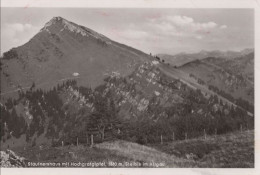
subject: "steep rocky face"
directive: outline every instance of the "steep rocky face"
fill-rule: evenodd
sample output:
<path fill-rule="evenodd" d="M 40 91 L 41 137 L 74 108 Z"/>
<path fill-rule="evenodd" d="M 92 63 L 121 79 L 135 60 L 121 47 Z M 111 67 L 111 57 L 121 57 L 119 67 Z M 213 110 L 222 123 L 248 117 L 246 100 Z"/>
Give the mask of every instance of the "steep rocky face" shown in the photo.
<path fill-rule="evenodd" d="M 180 89 L 181 83 L 177 80 L 171 79 L 167 80 L 157 67 L 152 63 L 146 62 L 139 67 L 129 76 L 124 78 L 117 76 L 112 76 L 106 79 L 106 85 L 103 90 L 104 96 L 108 92 L 110 92 L 116 102 L 118 108 L 120 108 L 120 115 L 124 117 L 129 119 L 134 118 L 139 118 L 140 116 L 144 115 L 155 121 L 159 119 L 162 111 L 154 109 L 158 108 L 166 108 L 175 104 L 183 103 L 182 93 L 185 93 Z M 163 81 L 169 83 L 166 87 Z M 168 87 L 170 83 L 171 87 Z"/>
<path fill-rule="evenodd" d="M 13 49 L 5 53 L 3 59 L 1 59 L 1 91 L 5 92 L 17 89 L 23 87 L 30 87 L 33 83 L 40 88 L 48 88 L 54 86 L 59 81 L 70 78 L 75 78 L 76 73 L 78 75 L 77 80 L 79 84 L 95 87 L 101 84 L 105 75 L 117 70 L 122 75 L 129 75 L 140 64 L 145 61 L 150 60 L 149 56 L 137 50 L 113 41 L 106 37 L 92 30 L 68 21 L 60 17 L 54 17 L 28 42 L 22 46 Z"/>

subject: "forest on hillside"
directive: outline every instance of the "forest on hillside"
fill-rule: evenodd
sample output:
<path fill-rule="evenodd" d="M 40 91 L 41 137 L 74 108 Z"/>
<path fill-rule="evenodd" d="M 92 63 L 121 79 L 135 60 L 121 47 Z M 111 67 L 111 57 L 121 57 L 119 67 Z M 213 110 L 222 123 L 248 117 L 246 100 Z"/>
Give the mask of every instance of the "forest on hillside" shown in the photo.
<path fill-rule="evenodd" d="M 212 135 L 217 134 L 222 134 L 242 129 L 254 129 L 254 117 L 248 116 L 246 111 L 240 108 L 224 104 L 216 95 L 207 98 L 198 90 L 189 89 L 183 83 L 179 91 L 186 91 L 181 93 L 184 100 L 182 103 L 174 104 L 168 106 L 156 105 L 156 95 L 150 100 L 146 110 L 136 117 L 125 119 L 122 115 L 122 108 L 119 104 L 123 97 L 115 96 L 114 88 L 106 89 L 110 83 L 118 87 L 123 87 L 133 94 L 138 93 L 133 85 L 129 84 L 127 78 L 110 77 L 105 80 L 105 84 L 93 89 L 85 87 L 79 87 L 75 80 L 70 80 L 49 90 L 36 89 L 33 85 L 27 92 L 19 91 L 19 99 L 8 99 L 3 107 L 1 105 L 1 141 L 4 142 L 12 137 L 18 138 L 22 135 L 26 135 L 26 141 L 33 146 L 37 144 L 37 138 L 42 135 L 50 140 L 53 146 L 61 145 L 61 142 L 68 144 L 76 144 L 77 141 L 84 144 L 90 144 L 91 135 L 93 135 L 95 142 L 101 142 L 107 140 L 121 139 L 142 144 L 157 143 L 164 141 L 180 140 L 202 136 L 204 134 Z M 162 77 L 159 81 L 160 84 L 171 89 L 178 89 L 175 83 Z M 70 95 L 70 100 L 68 100 L 68 89 L 72 89 L 74 94 Z M 25 114 L 20 111 L 21 107 L 26 109 Z M 156 119 L 152 117 L 154 114 L 160 116 Z"/>

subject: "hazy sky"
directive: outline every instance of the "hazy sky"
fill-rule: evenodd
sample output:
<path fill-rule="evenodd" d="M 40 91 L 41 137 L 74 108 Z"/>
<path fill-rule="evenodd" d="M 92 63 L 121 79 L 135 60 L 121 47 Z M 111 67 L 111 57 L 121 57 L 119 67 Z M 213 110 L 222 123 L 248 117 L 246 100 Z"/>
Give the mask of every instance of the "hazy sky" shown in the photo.
<path fill-rule="evenodd" d="M 151 53 L 155 54 L 160 53 L 174 54 L 180 52 L 196 52 L 202 50 L 240 50 L 246 48 L 254 48 L 254 11 L 249 9 L 107 9 L 73 8 L 37 8 L 31 7 L 29 8 L 1 8 L 1 54 L 11 48 L 24 44 L 31 38 L 54 16 L 60 16 L 68 20 L 92 29 L 118 42 L 126 44 L 141 50 L 147 53 Z"/>

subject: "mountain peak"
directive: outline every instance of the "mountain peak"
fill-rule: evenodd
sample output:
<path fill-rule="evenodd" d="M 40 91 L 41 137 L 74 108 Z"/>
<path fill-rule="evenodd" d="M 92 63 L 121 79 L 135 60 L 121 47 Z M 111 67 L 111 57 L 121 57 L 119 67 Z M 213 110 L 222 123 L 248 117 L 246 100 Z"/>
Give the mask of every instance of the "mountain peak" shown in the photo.
<path fill-rule="evenodd" d="M 54 17 L 48 22 L 44 25 L 44 27 L 45 29 L 50 26 L 59 22 L 61 22 L 65 20 L 64 18 L 57 16 L 59 17 Z"/>
<path fill-rule="evenodd" d="M 71 31 L 69 32 L 73 32 L 83 35 L 81 36 L 86 36 L 87 34 L 86 30 L 84 29 L 80 26 L 67 20 L 63 18 L 58 16 L 59 17 L 54 17 L 48 22 L 45 25 L 41 30 L 42 31 L 47 31 L 48 33 L 52 33 L 52 28 L 55 28 L 55 31 L 61 32 L 66 29 L 67 30 Z"/>
<path fill-rule="evenodd" d="M 55 16 L 57 17 L 54 17 L 50 20 L 53 21 L 58 21 L 63 20 L 65 19 L 59 16 Z"/>

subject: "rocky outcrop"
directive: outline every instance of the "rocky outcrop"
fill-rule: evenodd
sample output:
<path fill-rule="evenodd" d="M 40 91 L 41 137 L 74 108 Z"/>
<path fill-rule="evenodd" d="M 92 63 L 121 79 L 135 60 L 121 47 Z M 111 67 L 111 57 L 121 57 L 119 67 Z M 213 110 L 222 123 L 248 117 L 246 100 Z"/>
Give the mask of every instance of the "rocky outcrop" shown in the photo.
<path fill-rule="evenodd" d="M 26 167 L 25 158 L 21 157 L 20 157 L 14 153 L 14 152 L 10 150 L 5 150 L 7 151 L 0 151 L 1 158 L 1 162 L 0 166 L 1 168 L 4 167 Z"/>

